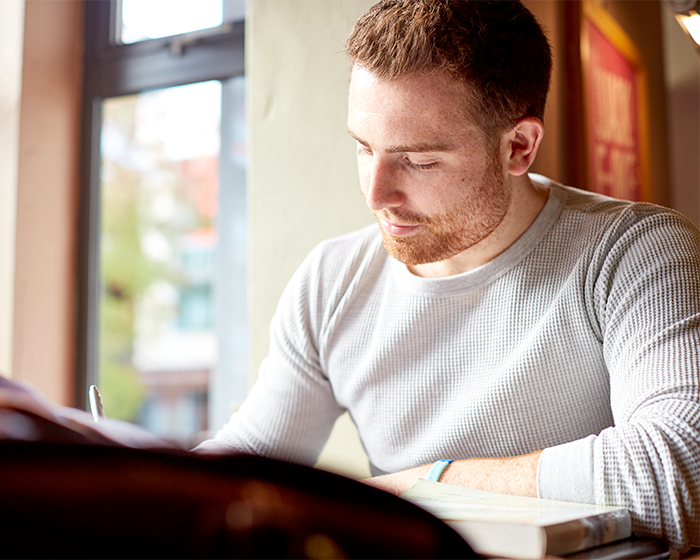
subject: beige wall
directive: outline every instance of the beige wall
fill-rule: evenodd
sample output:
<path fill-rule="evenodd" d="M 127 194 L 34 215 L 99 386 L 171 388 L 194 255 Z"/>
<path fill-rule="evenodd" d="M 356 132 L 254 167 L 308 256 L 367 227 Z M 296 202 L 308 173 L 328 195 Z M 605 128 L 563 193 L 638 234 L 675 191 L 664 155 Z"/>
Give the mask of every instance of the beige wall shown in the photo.
<path fill-rule="evenodd" d="M 249 190 L 250 231 L 250 259 L 251 375 L 254 380 L 261 360 L 266 356 L 269 344 L 268 327 L 279 297 L 291 275 L 312 248 L 322 240 L 358 229 L 374 221 L 359 192 L 353 141 L 346 134 L 348 67 L 343 51 L 343 44 L 355 19 L 374 3 L 370 0 L 254 0 L 249 7 L 247 26 L 247 62 L 250 141 Z M 323 464 L 358 477 L 368 472 L 356 432 L 345 417 L 337 427 L 329 449 L 337 449 L 334 460 L 327 451 L 323 457 Z"/>
<path fill-rule="evenodd" d="M 0 5 L 0 375 L 10 376 L 12 371 L 12 331 L 14 303 L 15 234 L 20 113 L 24 0 L 1 0 Z"/>
<path fill-rule="evenodd" d="M 310 250 L 323 239 L 352 231 L 373 222 L 359 191 L 353 143 L 346 133 L 348 68 L 343 51 L 343 43 L 354 20 L 373 2 L 354 0 L 254 0 L 249 11 L 247 30 L 247 63 L 250 142 L 249 182 L 251 307 L 252 327 L 252 365 L 253 377 L 268 350 L 267 329 L 279 296 L 290 277 Z"/>
<path fill-rule="evenodd" d="M 77 224 L 79 181 L 82 69 L 83 3 L 79 0 L 32 0 L 26 3 L 24 37 L 16 213 L 16 257 L 14 265 L 14 303 L 12 369 L 14 378 L 31 383 L 44 394 L 63 404 L 73 404 L 74 388 Z"/>

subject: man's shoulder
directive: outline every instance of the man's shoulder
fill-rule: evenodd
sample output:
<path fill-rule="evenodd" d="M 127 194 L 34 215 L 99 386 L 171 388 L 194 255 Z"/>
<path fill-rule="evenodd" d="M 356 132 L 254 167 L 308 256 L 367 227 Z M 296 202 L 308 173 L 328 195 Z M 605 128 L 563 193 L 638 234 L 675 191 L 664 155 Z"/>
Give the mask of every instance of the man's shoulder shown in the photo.
<path fill-rule="evenodd" d="M 684 216 L 675 210 L 651 203 L 620 200 L 607 196 L 562 185 L 544 178 L 532 177 L 537 182 L 544 183 L 550 188 L 550 197 L 555 197 L 560 209 L 554 227 L 549 231 L 547 244 L 542 246 L 550 249 L 548 258 L 560 259 L 562 246 L 572 254 L 585 255 L 610 263 L 618 259 L 630 257 L 639 262 L 646 255 L 664 255 L 668 258 L 685 259 L 695 259 L 700 236 L 696 227 Z"/>
<path fill-rule="evenodd" d="M 561 184 L 539 175 L 531 174 L 533 180 L 548 187 L 553 195 L 557 197 L 563 209 L 569 211 L 570 215 L 583 215 L 593 219 L 599 218 L 608 223 L 620 218 L 627 222 L 635 222 L 654 217 L 668 218 L 672 221 L 677 221 L 690 225 L 689 221 L 681 214 L 675 210 L 652 203 L 618 199 L 613 197 Z"/>
<path fill-rule="evenodd" d="M 329 238 L 319 243 L 314 250 L 323 253 L 337 254 L 338 250 L 346 250 L 350 249 L 359 250 L 375 250 L 381 246 L 382 242 L 380 230 L 376 224 L 372 224 L 361 229 L 335 237 Z"/>
<path fill-rule="evenodd" d="M 352 275 L 365 268 L 371 263 L 375 263 L 379 260 L 383 260 L 387 255 L 383 245 L 382 238 L 378 226 L 374 224 L 353 232 L 327 239 L 319 243 L 309 254 L 302 267 L 312 271 L 314 275 L 329 276 Z"/>
<path fill-rule="evenodd" d="M 292 297 L 311 298 L 320 303 L 322 307 L 333 307 L 350 291 L 361 292 L 369 285 L 377 282 L 383 275 L 388 254 L 383 246 L 381 234 L 377 225 L 373 225 L 360 230 L 322 241 L 309 253 L 288 284 L 286 292 L 297 295 Z"/>
<path fill-rule="evenodd" d="M 622 211 L 635 203 L 628 201 L 617 199 L 601 194 L 562 184 L 541 175 L 535 174 L 530 174 L 530 177 L 534 182 L 547 187 L 552 195 L 556 197 L 563 208 L 575 212 L 580 212 L 589 214 L 606 213 L 614 213 Z"/>

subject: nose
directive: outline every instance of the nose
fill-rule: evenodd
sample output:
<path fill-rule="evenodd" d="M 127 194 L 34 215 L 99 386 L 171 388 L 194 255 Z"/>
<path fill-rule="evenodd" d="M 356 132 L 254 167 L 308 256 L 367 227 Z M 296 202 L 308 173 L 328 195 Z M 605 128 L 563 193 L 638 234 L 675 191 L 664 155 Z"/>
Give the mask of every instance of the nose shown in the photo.
<path fill-rule="evenodd" d="M 398 180 L 398 172 L 391 161 L 375 155 L 367 166 L 364 179 L 363 192 L 368 207 L 373 211 L 378 211 L 388 208 L 395 208 L 401 206 L 404 201 L 404 196 L 400 188 Z"/>

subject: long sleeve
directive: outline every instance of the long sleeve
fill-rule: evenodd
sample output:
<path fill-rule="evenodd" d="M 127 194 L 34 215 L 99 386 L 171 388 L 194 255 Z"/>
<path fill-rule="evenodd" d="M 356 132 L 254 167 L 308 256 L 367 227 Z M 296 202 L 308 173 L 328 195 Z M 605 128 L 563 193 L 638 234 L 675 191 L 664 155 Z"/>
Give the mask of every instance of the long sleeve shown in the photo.
<path fill-rule="evenodd" d="M 198 446 L 197 451 L 226 451 L 237 450 L 310 465 L 314 464 L 327 440 L 335 421 L 346 409 L 337 402 L 331 382 L 322 363 L 324 350 L 320 341 L 339 299 L 345 295 L 347 271 L 338 269 L 338 259 L 328 258 L 324 250 L 325 244 L 320 244 L 305 260 L 289 282 L 280 300 L 270 328 L 270 353 L 261 365 L 258 379 L 242 406 L 217 433 L 214 437 Z M 350 243 L 345 249 L 341 248 L 331 254 L 356 255 L 361 261 L 365 247 Z"/>
<path fill-rule="evenodd" d="M 592 313 L 603 343 L 603 351 L 610 378 L 610 398 L 615 425 L 594 436 L 546 450 L 541 459 L 539 486 L 540 496 L 576 500 L 593 500 L 600 504 L 622 505 L 630 509 L 635 534 L 666 538 L 674 546 L 681 549 L 700 542 L 700 260 L 698 233 L 677 215 L 654 213 L 637 221 L 621 235 L 613 230 L 610 235 L 611 243 L 599 268 L 590 271 L 596 278 L 592 293 Z M 644 206 L 637 208 L 636 213 L 643 212 Z M 622 219 L 618 226 L 627 226 Z"/>

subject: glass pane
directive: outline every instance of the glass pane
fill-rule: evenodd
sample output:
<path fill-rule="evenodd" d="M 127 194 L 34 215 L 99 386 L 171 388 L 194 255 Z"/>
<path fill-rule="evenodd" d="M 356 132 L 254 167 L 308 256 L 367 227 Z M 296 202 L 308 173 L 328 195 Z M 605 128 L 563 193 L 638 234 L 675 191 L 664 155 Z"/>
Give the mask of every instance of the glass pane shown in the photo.
<path fill-rule="evenodd" d="M 121 17 L 119 39 L 122 43 L 127 44 L 150 39 L 165 37 L 218 26 L 226 22 L 244 20 L 245 0 L 121 0 Z"/>
<path fill-rule="evenodd" d="M 217 313 L 241 316 L 245 327 L 245 313 L 219 308 L 217 285 L 242 271 L 219 266 L 219 175 L 221 134 L 222 82 L 211 81 L 104 100 L 102 126 L 100 275 L 101 282 L 98 380 L 107 416 L 139 423 L 157 435 L 191 444 L 190 437 L 208 428 L 210 386 L 220 350 L 217 333 Z M 237 188 L 242 190 L 245 180 L 243 160 Z M 233 305 L 245 300 L 244 287 Z M 238 120 L 242 122 L 243 100 L 241 96 Z M 228 244 L 228 251 L 237 251 Z"/>
<path fill-rule="evenodd" d="M 223 425 L 246 397 L 248 390 L 249 369 L 248 358 L 247 267 L 248 228 L 247 223 L 246 172 L 247 166 L 246 149 L 245 78 L 241 76 L 223 81 L 222 98 L 222 111 L 219 210 L 217 218 L 218 243 L 217 247 L 216 308 L 220 311 L 216 316 L 216 327 L 219 344 L 218 358 L 210 385 L 209 413 L 210 427 L 216 429 Z"/>
<path fill-rule="evenodd" d="M 122 43 L 132 43 L 143 40 L 169 36 L 221 25 L 223 20 L 222 0 L 121 0 L 121 39 Z"/>

